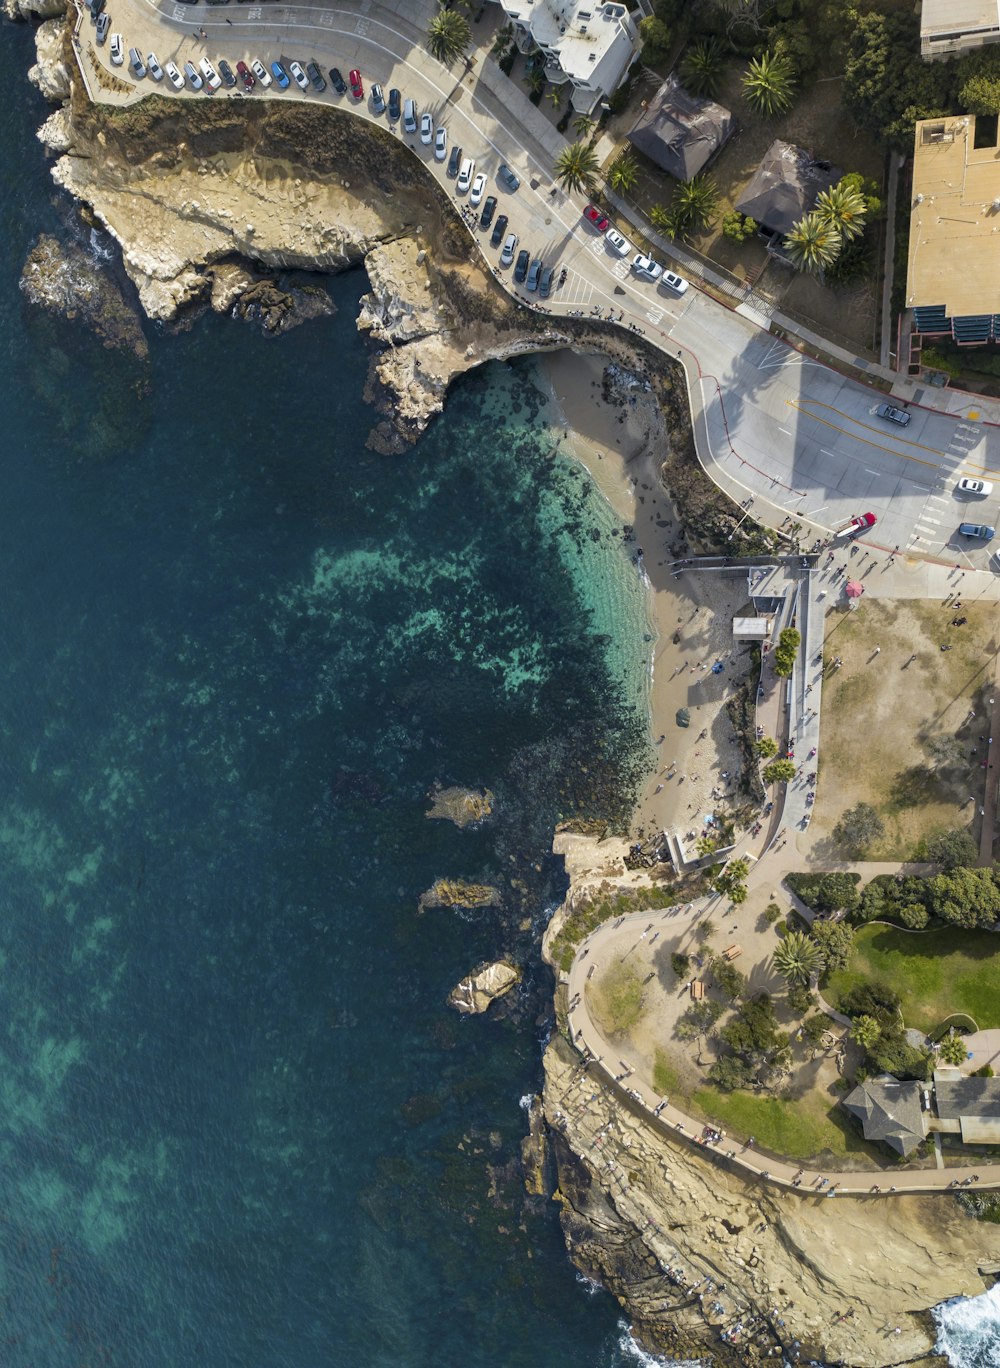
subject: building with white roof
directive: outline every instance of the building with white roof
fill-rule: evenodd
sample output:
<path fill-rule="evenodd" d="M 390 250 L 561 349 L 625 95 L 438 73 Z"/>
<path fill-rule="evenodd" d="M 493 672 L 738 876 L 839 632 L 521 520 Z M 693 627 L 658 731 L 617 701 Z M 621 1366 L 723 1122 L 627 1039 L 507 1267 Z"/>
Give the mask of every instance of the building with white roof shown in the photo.
<path fill-rule="evenodd" d="M 498 0 L 512 24 L 516 45 L 525 54 L 537 47 L 545 56 L 545 77 L 553 84 L 571 83 L 572 87 L 571 105 L 575 110 L 588 115 L 620 86 L 642 49 L 635 22 L 624 3 L 597 3 L 593 0 Z"/>
<path fill-rule="evenodd" d="M 921 42 L 921 56 L 925 58 L 942 58 L 967 52 L 984 45 L 1000 41 L 1000 0 L 922 0 L 920 36 Z"/>

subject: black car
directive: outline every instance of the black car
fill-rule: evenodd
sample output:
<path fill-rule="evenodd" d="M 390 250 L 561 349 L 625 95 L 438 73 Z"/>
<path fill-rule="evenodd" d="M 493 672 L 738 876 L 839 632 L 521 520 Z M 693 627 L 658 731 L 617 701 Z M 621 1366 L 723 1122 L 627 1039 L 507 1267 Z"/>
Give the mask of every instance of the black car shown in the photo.
<path fill-rule="evenodd" d="M 382 115 L 385 111 L 386 105 L 382 87 L 378 84 L 371 85 L 370 97 L 372 112 L 377 115 Z"/>
<path fill-rule="evenodd" d="M 337 93 L 342 95 L 347 92 L 347 85 L 338 67 L 331 67 L 329 73 L 330 77 L 330 81 Z"/>
<path fill-rule="evenodd" d="M 218 72 L 226 87 L 235 87 L 237 83 L 236 78 L 228 62 L 223 59 L 219 59 L 216 64 Z"/>
<path fill-rule="evenodd" d="M 508 222 L 508 215 L 500 215 L 497 219 L 493 227 L 491 238 L 491 246 L 496 247 L 500 246 L 507 228 Z"/>
<path fill-rule="evenodd" d="M 513 276 L 515 283 L 523 283 L 527 275 L 530 258 L 530 252 L 526 249 L 521 249 L 518 255 Z"/>
<path fill-rule="evenodd" d="M 91 19 L 95 24 L 104 9 L 106 4 L 106 0 L 92 0 L 90 7 L 90 11 Z"/>
<path fill-rule="evenodd" d="M 457 177 L 462 160 L 462 149 L 459 145 L 454 145 L 451 152 L 448 164 L 447 171 L 448 176 L 452 178 Z"/>
<path fill-rule="evenodd" d="M 542 271 L 539 283 L 539 293 L 542 298 L 549 298 L 552 288 L 554 273 L 554 268 L 550 266 L 546 266 Z"/>
<path fill-rule="evenodd" d="M 306 73 L 314 90 L 318 93 L 324 92 L 327 88 L 327 84 L 320 71 L 319 67 L 314 60 L 306 64 Z"/>
<path fill-rule="evenodd" d="M 519 179 L 513 171 L 504 163 L 498 168 L 497 177 L 498 181 L 509 191 L 513 193 L 517 190 L 520 184 Z"/>
<path fill-rule="evenodd" d="M 497 201 L 495 196 L 489 196 L 484 202 L 480 218 L 480 226 L 484 229 L 489 227 L 492 222 L 497 205 Z"/>
<path fill-rule="evenodd" d="M 388 108 L 390 122 L 397 122 L 401 116 L 401 107 L 402 101 L 401 92 L 396 88 L 390 88 Z"/>

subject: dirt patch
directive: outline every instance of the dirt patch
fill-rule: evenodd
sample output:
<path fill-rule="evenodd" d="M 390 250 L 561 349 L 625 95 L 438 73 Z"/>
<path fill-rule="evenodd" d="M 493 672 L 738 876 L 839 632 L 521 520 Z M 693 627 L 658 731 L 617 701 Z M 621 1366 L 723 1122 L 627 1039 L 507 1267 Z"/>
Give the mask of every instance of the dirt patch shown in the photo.
<path fill-rule="evenodd" d="M 827 617 L 819 773 L 813 828 L 819 854 L 828 840 L 830 857 L 843 858 L 832 842 L 832 830 L 844 810 L 863 800 L 876 807 L 886 827 L 884 840 L 867 853 L 870 859 L 913 859 L 921 839 L 938 830 L 964 827 L 979 840 L 979 812 L 985 785 L 986 739 L 979 740 L 987 721 L 988 700 L 993 694 L 997 653 L 1000 643 L 992 604 L 963 604 L 957 615 L 953 604 L 923 600 L 867 602 L 855 611 L 833 612 Z M 830 670 L 834 656 L 843 659 L 842 668 Z M 956 615 L 968 619 L 963 626 L 951 626 Z"/>

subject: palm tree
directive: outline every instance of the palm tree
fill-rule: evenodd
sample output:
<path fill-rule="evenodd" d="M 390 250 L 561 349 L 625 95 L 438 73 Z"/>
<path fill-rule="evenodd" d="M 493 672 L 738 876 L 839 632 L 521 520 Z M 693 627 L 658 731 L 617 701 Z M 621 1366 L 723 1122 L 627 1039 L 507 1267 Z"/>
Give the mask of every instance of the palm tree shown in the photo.
<path fill-rule="evenodd" d="M 589 191 L 595 182 L 599 173 L 600 165 L 596 153 L 588 146 L 580 142 L 568 145 L 557 159 L 555 167 L 556 178 L 564 189 L 572 193 L 585 189 Z"/>
<path fill-rule="evenodd" d="M 673 208 L 681 213 L 684 219 L 686 232 L 696 231 L 711 224 L 715 216 L 719 200 L 718 188 L 712 179 L 704 173 L 696 176 L 689 182 L 679 184 L 674 192 Z"/>
<path fill-rule="evenodd" d="M 471 31 L 469 22 L 465 16 L 448 9 L 442 9 L 430 22 L 427 32 L 427 47 L 432 56 L 442 63 L 449 64 L 457 57 L 463 54 L 471 41 Z"/>
<path fill-rule="evenodd" d="M 608 173 L 608 183 L 612 190 L 618 193 L 627 193 L 634 188 L 638 177 L 639 167 L 634 153 L 628 149 L 624 149 L 615 160 Z"/>
<path fill-rule="evenodd" d="M 582 141 L 590 136 L 596 126 L 596 121 L 586 114 L 579 114 L 574 121 L 573 126 L 573 130 L 578 140 Z"/>
<path fill-rule="evenodd" d="M 867 204 L 864 197 L 857 189 L 840 183 L 820 193 L 817 198 L 815 211 L 824 222 L 838 229 L 844 242 L 857 238 L 863 233 L 867 216 Z"/>
<path fill-rule="evenodd" d="M 673 239 L 685 239 L 690 225 L 687 214 L 675 205 L 668 207 L 659 204 L 652 206 L 649 212 L 650 221 L 656 229 L 665 235 Z"/>
<path fill-rule="evenodd" d="M 854 1041 L 867 1053 L 873 1049 L 881 1035 L 882 1030 L 881 1025 L 877 1019 L 869 1015 L 861 1015 L 855 1019 L 851 1031 L 851 1035 Z"/>
<path fill-rule="evenodd" d="M 544 88 L 546 83 L 546 79 L 543 68 L 537 64 L 533 64 L 526 70 L 526 78 L 529 89 L 532 94 L 540 95 Z"/>
<path fill-rule="evenodd" d="M 822 948 L 815 940 L 800 931 L 789 931 L 774 952 L 774 962 L 781 975 L 790 982 L 807 986 L 815 975 L 819 973 L 825 963 Z"/>
<path fill-rule="evenodd" d="M 941 1059 L 948 1064 L 957 1067 L 966 1062 L 967 1056 L 967 1047 L 964 1039 L 953 1031 L 940 1042 L 939 1051 Z"/>
<path fill-rule="evenodd" d="M 839 255 L 842 244 L 841 234 L 836 225 L 826 221 L 815 212 L 805 216 L 795 224 L 784 242 L 785 248 L 794 265 L 800 270 L 820 274 L 834 263 Z"/>
<path fill-rule="evenodd" d="M 793 63 L 785 53 L 770 51 L 750 61 L 742 82 L 748 101 L 757 112 L 769 118 L 786 111 L 791 105 L 795 88 Z"/>
<path fill-rule="evenodd" d="M 712 37 L 697 43 L 689 48 L 681 64 L 681 74 L 685 87 L 692 93 L 698 95 L 713 95 L 718 87 L 724 62 L 722 49 L 716 38 Z"/>
<path fill-rule="evenodd" d="M 514 43 L 513 26 L 508 22 L 499 28 L 490 51 L 498 60 L 504 57 Z"/>
<path fill-rule="evenodd" d="M 558 109 L 562 101 L 563 92 L 561 86 L 553 86 L 548 93 L 547 97 L 553 108 Z"/>

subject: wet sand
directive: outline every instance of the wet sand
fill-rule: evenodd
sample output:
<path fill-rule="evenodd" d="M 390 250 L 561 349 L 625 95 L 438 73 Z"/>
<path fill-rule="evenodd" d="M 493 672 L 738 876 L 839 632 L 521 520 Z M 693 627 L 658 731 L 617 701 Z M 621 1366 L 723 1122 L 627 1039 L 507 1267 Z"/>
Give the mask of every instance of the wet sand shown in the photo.
<path fill-rule="evenodd" d="M 732 693 L 734 662 L 731 618 L 746 600 L 745 582 L 687 573 L 675 579 L 672 546 L 680 532 L 677 516 L 659 481 L 659 455 L 667 439 L 662 415 L 652 396 L 636 387 L 616 386 L 617 402 L 605 403 L 602 382 L 608 359 L 598 354 L 581 355 L 565 350 L 539 358 L 539 378 L 551 395 L 550 424 L 560 437 L 560 449 L 581 461 L 622 521 L 635 528 L 635 546 L 643 551 L 641 567 L 648 586 L 648 614 L 655 637 L 649 690 L 650 730 L 658 762 L 641 793 L 633 821 L 635 833 L 665 830 L 700 833 L 704 818 L 719 806 L 713 791 L 734 794 L 742 759 L 724 705 Z M 687 730 L 678 726 L 675 715 L 682 706 L 690 709 L 691 723 Z M 721 674 L 713 675 L 710 667 L 718 660 L 726 665 Z M 746 657 L 735 657 L 740 672 Z"/>

